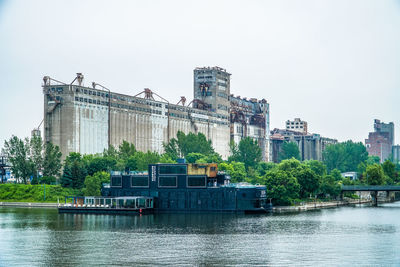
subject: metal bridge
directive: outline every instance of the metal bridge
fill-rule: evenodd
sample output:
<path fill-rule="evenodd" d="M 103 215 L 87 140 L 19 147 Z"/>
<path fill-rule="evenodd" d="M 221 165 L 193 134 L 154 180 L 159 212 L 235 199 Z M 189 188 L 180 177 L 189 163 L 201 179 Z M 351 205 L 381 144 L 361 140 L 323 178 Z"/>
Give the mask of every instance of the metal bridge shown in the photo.
<path fill-rule="evenodd" d="M 382 185 L 359 185 L 355 186 L 342 186 L 341 189 L 341 196 L 343 196 L 343 192 L 347 192 L 364 191 L 373 192 L 373 197 L 374 203 L 373 201 L 374 206 L 378 206 L 378 200 L 377 196 L 379 191 L 383 191 L 387 192 L 388 195 L 390 191 L 391 192 L 400 192 L 400 186 L 396 186 L 386 185 L 382 186 Z"/>

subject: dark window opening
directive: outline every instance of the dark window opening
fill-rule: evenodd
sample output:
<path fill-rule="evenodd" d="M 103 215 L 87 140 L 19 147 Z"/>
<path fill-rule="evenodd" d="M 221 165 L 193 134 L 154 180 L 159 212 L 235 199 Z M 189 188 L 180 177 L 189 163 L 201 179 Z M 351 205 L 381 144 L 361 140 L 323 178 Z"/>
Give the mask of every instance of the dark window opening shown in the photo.
<path fill-rule="evenodd" d="M 122 177 L 118 177 L 119 176 L 115 177 L 111 177 L 111 186 L 114 187 L 121 187 L 122 185 Z"/>
<path fill-rule="evenodd" d="M 149 185 L 149 178 L 150 177 L 141 175 L 142 176 L 132 176 L 131 179 L 131 186 L 134 187 L 148 187 Z"/>
<path fill-rule="evenodd" d="M 186 174 L 187 172 L 187 166 L 185 165 L 162 165 L 160 166 L 159 167 L 159 174 Z"/>
<path fill-rule="evenodd" d="M 187 186 L 190 187 L 206 187 L 206 177 L 204 176 L 188 176 L 187 181 Z"/>
<path fill-rule="evenodd" d="M 177 177 L 175 176 L 159 176 L 159 187 L 177 187 Z"/>

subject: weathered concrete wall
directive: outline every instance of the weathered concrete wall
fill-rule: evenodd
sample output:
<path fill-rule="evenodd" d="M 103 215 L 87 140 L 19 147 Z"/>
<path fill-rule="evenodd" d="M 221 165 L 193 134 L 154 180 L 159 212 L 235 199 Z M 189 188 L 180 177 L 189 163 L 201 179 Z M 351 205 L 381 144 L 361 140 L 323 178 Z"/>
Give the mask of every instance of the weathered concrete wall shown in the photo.
<path fill-rule="evenodd" d="M 229 147 L 230 133 L 228 117 L 202 111 L 187 107 L 172 105 L 166 103 L 112 93 L 110 119 L 110 144 L 117 147 L 125 140 L 134 144 L 139 151 L 155 151 L 159 153 L 163 152 L 163 143 L 176 136 L 178 131 L 182 131 L 186 134 L 190 132 L 201 132 L 212 141 L 215 151 L 221 154 L 223 158 L 229 157 Z M 71 152 L 78 152 L 84 154 L 102 153 L 108 146 L 108 97 L 102 91 L 84 87 L 64 85 L 44 86 L 45 132 L 45 139 L 59 146 L 64 158 Z M 58 98 L 60 103 L 54 108 L 53 98 Z"/>

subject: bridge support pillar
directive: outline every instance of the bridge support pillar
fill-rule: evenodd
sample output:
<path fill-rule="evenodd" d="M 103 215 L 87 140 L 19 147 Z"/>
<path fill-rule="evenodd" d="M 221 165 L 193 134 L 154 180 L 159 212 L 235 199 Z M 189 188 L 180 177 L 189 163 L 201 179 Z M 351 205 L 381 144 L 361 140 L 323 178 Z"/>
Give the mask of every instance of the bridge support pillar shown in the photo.
<path fill-rule="evenodd" d="M 373 191 L 373 206 L 378 206 L 378 191 Z"/>

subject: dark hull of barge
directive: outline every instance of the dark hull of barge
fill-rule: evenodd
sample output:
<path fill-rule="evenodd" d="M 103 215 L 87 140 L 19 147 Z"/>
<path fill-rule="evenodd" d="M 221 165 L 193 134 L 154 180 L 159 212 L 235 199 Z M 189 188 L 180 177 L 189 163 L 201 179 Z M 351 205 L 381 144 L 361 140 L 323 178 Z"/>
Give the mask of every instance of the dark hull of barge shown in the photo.
<path fill-rule="evenodd" d="M 154 209 L 121 209 L 99 208 L 90 208 L 70 207 L 59 207 L 58 210 L 59 213 L 64 213 L 85 214 L 94 214 L 121 215 L 139 215 L 152 214 L 154 213 Z"/>

